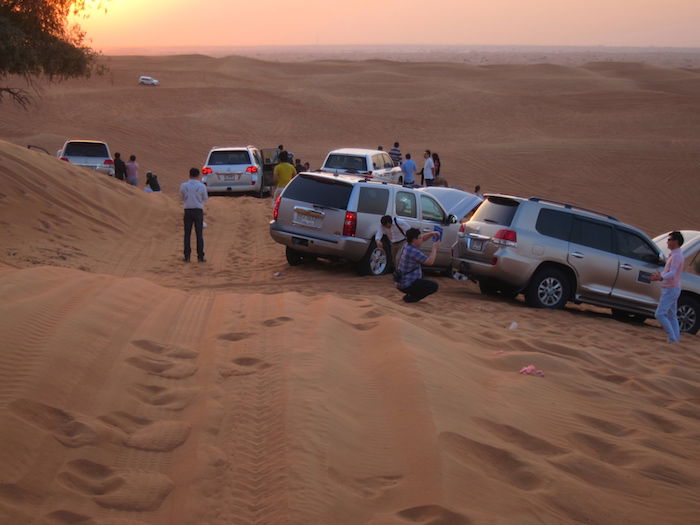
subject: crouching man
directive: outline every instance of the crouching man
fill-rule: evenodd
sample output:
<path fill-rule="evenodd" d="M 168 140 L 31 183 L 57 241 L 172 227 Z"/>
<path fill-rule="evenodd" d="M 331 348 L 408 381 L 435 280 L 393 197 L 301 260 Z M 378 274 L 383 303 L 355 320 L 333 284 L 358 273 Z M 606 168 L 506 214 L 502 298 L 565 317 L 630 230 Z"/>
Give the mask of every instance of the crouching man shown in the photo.
<path fill-rule="evenodd" d="M 439 246 L 440 246 L 439 233 L 435 232 L 429 232 L 421 235 L 420 230 L 411 227 L 406 233 L 407 244 L 403 248 L 397 271 L 395 275 L 396 285 L 399 290 L 404 293 L 403 302 L 417 302 L 438 290 L 438 283 L 422 278 L 422 265 L 430 266 L 434 264 Z M 435 237 L 429 257 L 422 253 L 419 248 L 421 244 L 431 237 Z"/>

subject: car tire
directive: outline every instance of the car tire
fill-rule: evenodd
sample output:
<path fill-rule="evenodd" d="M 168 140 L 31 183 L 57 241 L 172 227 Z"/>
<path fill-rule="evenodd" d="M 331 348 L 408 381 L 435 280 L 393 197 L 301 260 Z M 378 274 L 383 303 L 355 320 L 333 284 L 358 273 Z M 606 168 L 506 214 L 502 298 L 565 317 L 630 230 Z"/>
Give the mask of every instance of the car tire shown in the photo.
<path fill-rule="evenodd" d="M 688 295 L 681 295 L 678 301 L 677 314 L 681 332 L 685 332 L 691 334 L 696 334 L 700 327 L 700 301 Z"/>
<path fill-rule="evenodd" d="M 376 276 L 383 275 L 388 270 L 390 263 L 386 255 L 386 249 L 383 251 L 377 248 L 375 240 L 372 240 L 365 256 L 360 263 L 359 270 L 362 275 L 371 275 Z"/>
<path fill-rule="evenodd" d="M 571 285 L 569 278 L 563 271 L 556 268 L 543 268 L 534 275 L 529 284 L 525 294 L 525 298 L 528 305 L 538 308 L 558 309 L 562 309 L 565 305 L 570 297 Z"/>
<path fill-rule="evenodd" d="M 492 282 L 488 280 L 479 280 L 478 282 L 481 295 L 492 296 L 497 295 L 498 291 L 498 287 Z"/>
<path fill-rule="evenodd" d="M 304 257 L 302 253 L 287 246 L 285 253 L 287 261 L 290 266 L 298 266 L 304 262 Z"/>

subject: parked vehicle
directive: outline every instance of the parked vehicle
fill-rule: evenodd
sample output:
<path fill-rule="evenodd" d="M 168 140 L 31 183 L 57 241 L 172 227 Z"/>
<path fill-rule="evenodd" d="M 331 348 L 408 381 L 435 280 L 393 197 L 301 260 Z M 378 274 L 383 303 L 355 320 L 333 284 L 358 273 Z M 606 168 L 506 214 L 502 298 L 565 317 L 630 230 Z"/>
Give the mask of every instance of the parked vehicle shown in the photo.
<path fill-rule="evenodd" d="M 696 334 L 700 328 L 700 231 L 682 230 L 681 232 L 684 237 L 684 243 L 681 249 L 684 256 L 684 272 L 681 279 L 681 295 L 679 299 L 677 312 L 681 331 Z M 659 248 L 664 256 L 668 258 L 669 252 L 666 241 L 670 232 L 667 232 L 652 239 Z"/>
<path fill-rule="evenodd" d="M 259 197 L 263 197 L 266 192 L 270 193 L 272 182 L 271 177 L 272 171 L 267 169 L 269 176 L 265 177 L 265 164 L 260 150 L 252 146 L 243 147 L 216 147 L 211 149 L 202 170 L 202 181 L 207 187 L 208 194 L 221 193 L 253 193 Z"/>
<path fill-rule="evenodd" d="M 160 82 L 156 79 L 152 77 L 148 76 L 141 76 L 140 75 L 138 84 L 143 85 L 158 86 Z"/>
<path fill-rule="evenodd" d="M 485 199 L 478 195 L 454 188 L 433 186 L 420 188 L 418 189 L 436 198 L 447 212 L 455 216 L 459 223 L 465 222 L 481 203 Z"/>
<path fill-rule="evenodd" d="M 396 166 L 387 152 L 377 150 L 350 148 L 345 148 L 331 151 L 327 156 L 320 171 L 339 174 L 343 173 L 364 175 L 362 176 L 383 182 L 403 184 L 403 175 L 400 167 Z"/>
<path fill-rule="evenodd" d="M 64 145 L 57 153 L 57 157 L 72 164 L 88 168 L 112 176 L 114 175 L 114 163 L 108 145 L 104 142 L 88 140 L 67 140 Z"/>
<path fill-rule="evenodd" d="M 374 236 L 380 225 L 380 218 L 386 214 L 404 219 L 410 226 L 426 231 L 435 231 L 437 226 L 443 229 L 443 241 L 436 260 L 437 268 L 451 273 L 451 257 L 450 248 L 457 234 L 458 227 L 455 215 L 450 215 L 432 195 L 413 188 L 407 188 L 354 175 L 341 175 L 317 172 L 311 173 L 302 172 L 291 181 L 275 204 L 269 232 L 275 241 L 286 246 L 286 256 L 290 265 L 298 265 L 306 259 L 319 257 L 348 260 L 359 264 L 361 272 L 373 275 L 381 275 L 387 270 L 388 264 L 384 252 L 376 247 Z M 420 248 L 429 254 L 433 241 L 429 240 Z"/>
<path fill-rule="evenodd" d="M 660 293 L 659 283 L 650 281 L 649 276 L 665 264 L 665 258 L 661 249 L 641 231 L 608 215 L 567 204 L 536 198 L 529 199 L 504 195 L 488 195 L 469 221 L 463 224 L 453 248 L 453 264 L 457 270 L 478 279 L 482 293 L 512 296 L 523 293 L 529 305 L 542 308 L 562 308 L 569 301 L 592 304 L 611 308 L 616 317 L 634 316 L 640 319 L 653 316 Z M 700 283 L 692 276 L 684 275 L 682 300 L 679 304 L 690 320 L 683 325 L 685 331 L 697 332 L 697 314 Z"/>

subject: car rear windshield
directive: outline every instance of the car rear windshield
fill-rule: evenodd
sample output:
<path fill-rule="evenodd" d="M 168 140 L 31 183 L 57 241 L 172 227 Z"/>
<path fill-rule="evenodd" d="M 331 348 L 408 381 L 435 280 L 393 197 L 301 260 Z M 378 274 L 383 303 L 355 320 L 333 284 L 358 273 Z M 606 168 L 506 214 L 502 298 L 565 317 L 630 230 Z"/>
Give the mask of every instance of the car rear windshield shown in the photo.
<path fill-rule="evenodd" d="M 343 209 L 347 209 L 349 199 L 353 186 L 336 180 L 320 178 L 301 174 L 295 177 L 289 184 L 284 193 L 284 198 L 297 200 L 324 207 Z"/>
<path fill-rule="evenodd" d="M 242 151 L 216 151 L 211 152 L 207 165 L 232 165 L 251 164 L 248 151 Z"/>
<path fill-rule="evenodd" d="M 501 225 L 509 227 L 520 203 L 511 199 L 502 197 L 490 196 L 479 207 L 471 220 Z"/>
<path fill-rule="evenodd" d="M 367 171 L 367 165 L 365 156 L 337 154 L 330 154 L 324 166 L 324 169 L 335 170 L 343 170 L 359 172 Z"/>
<path fill-rule="evenodd" d="M 64 156 L 83 157 L 93 157 L 108 158 L 109 156 L 107 146 L 103 143 L 73 142 L 66 144 Z"/>

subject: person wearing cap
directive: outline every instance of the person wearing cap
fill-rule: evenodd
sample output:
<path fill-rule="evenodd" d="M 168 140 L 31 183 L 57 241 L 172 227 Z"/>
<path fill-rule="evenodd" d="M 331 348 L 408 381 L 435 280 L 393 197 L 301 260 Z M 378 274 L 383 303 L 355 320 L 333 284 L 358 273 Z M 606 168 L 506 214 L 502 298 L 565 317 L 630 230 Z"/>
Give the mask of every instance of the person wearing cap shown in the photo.
<path fill-rule="evenodd" d="M 667 239 L 667 243 L 670 253 L 662 273 L 657 271 L 651 275 L 650 280 L 661 282 L 661 294 L 655 316 L 667 333 L 669 343 L 678 343 L 680 339 L 680 329 L 677 314 L 677 304 L 681 289 L 681 279 L 684 261 L 682 252 L 680 248 L 684 242 L 684 238 L 680 231 L 672 231 Z"/>

